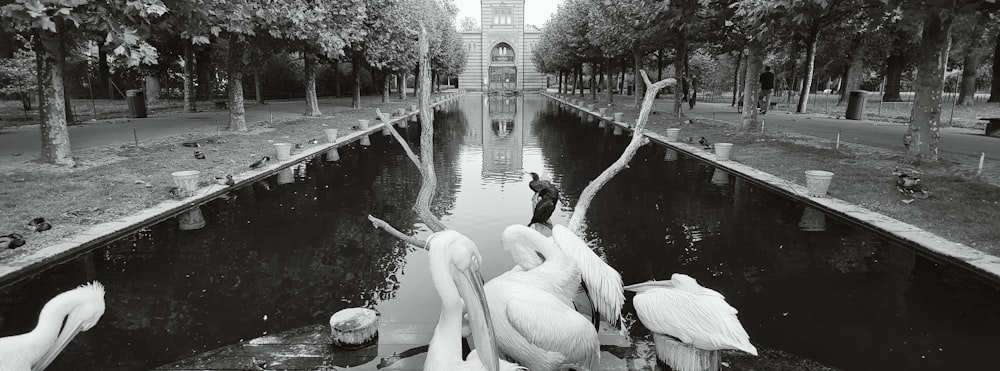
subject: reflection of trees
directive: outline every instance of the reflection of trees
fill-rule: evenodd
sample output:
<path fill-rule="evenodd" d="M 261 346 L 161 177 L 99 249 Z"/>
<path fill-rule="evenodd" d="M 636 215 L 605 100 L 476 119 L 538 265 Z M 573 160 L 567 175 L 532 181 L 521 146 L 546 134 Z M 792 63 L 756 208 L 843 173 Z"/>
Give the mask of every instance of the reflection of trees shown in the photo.
<path fill-rule="evenodd" d="M 398 147 L 379 136 L 373 136 L 371 148 L 341 148 L 341 163 L 313 162 L 298 182 L 278 186 L 272 179 L 270 190 L 253 186 L 235 191 L 237 199 L 214 201 L 202 207 L 208 226 L 197 231 L 179 231 L 173 218 L 95 251 L 96 277 L 87 274 L 87 264 L 72 262 L 49 271 L 40 276 L 2 291 L 0 331 L 6 334 L 30 330 L 41 307 L 49 297 L 91 279 L 100 279 L 107 287 L 107 312 L 96 328 L 79 336 L 55 362 L 52 369 L 145 369 L 195 353 L 248 338 L 310 324 L 323 323 L 334 311 L 351 306 L 364 306 L 392 297 L 398 285 L 396 274 L 403 265 L 407 249 L 395 239 L 371 228 L 364 215 L 373 213 L 409 232 L 416 221 L 411 210 L 419 183 L 419 174 Z"/>

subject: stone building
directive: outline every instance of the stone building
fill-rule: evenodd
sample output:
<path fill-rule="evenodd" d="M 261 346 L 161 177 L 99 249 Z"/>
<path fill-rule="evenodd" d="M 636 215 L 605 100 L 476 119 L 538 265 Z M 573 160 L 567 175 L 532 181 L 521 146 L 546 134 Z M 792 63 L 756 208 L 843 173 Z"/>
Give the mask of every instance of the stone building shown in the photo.
<path fill-rule="evenodd" d="M 463 44 L 466 49 L 468 61 L 464 71 L 459 77 L 458 87 L 469 90 L 536 90 L 546 88 L 546 76 L 537 71 L 532 61 L 532 52 L 539 40 L 541 32 L 538 28 L 524 23 L 524 10 L 525 0 L 481 0 L 481 31 L 462 32 Z"/>

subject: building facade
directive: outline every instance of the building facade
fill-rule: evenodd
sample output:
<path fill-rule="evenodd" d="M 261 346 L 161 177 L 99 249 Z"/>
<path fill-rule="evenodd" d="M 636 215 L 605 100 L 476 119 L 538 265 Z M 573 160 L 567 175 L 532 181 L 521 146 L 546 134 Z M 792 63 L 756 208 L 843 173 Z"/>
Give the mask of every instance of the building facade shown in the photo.
<path fill-rule="evenodd" d="M 465 70 L 459 77 L 459 88 L 476 91 L 485 90 L 538 90 L 546 87 L 546 76 L 536 71 L 531 55 L 539 40 L 541 32 L 538 28 L 524 24 L 524 10 L 525 0 L 481 0 L 481 31 L 462 32 L 463 42 L 468 58 Z"/>

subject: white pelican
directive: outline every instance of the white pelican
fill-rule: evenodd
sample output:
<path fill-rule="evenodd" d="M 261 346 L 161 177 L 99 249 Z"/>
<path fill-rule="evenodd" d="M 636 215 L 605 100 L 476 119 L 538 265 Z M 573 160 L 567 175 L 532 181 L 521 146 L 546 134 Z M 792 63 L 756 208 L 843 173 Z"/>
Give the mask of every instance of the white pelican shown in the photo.
<path fill-rule="evenodd" d="M 637 292 L 632 301 L 641 322 L 652 332 L 671 336 L 698 349 L 707 350 L 737 349 L 757 356 L 757 350 L 749 341 L 749 336 L 737 318 L 737 310 L 726 302 L 723 295 L 713 290 L 700 286 L 694 278 L 683 274 L 676 273 L 671 276 L 671 280 L 646 282 L 625 287 L 626 290 Z"/>
<path fill-rule="evenodd" d="M 93 327 L 103 314 L 105 309 L 104 296 L 105 291 L 102 285 L 96 281 L 60 294 L 49 301 L 41 310 L 36 327 L 28 333 L 0 338 L 0 371 L 37 371 L 44 370 L 79 332 L 86 331 Z"/>
<path fill-rule="evenodd" d="M 441 314 L 432 339 L 429 345 L 424 367 L 424 371 L 473 370 L 524 370 L 524 368 L 508 362 L 500 360 L 490 322 L 488 306 L 483 297 L 482 277 L 478 272 L 481 255 L 473 242 L 463 235 L 455 231 L 448 230 L 433 234 L 428 240 L 430 268 L 433 283 L 442 301 Z M 477 350 L 473 350 L 466 359 L 462 361 L 463 307 L 469 314 L 469 322 Z"/>
<path fill-rule="evenodd" d="M 571 368 L 596 371 L 599 364 L 600 346 L 597 331 L 586 318 L 572 308 L 572 300 L 580 281 L 580 272 L 575 262 L 565 254 L 550 240 L 531 228 L 521 225 L 507 227 L 502 235 L 503 246 L 510 252 L 518 266 L 488 282 L 484 287 L 495 326 L 498 344 L 504 353 L 532 371 L 544 371 Z"/>

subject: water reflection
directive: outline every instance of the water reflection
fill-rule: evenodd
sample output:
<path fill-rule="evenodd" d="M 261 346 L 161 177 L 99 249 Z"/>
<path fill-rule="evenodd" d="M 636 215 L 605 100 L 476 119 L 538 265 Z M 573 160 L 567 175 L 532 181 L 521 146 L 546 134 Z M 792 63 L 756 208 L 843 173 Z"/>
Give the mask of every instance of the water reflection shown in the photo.
<path fill-rule="evenodd" d="M 520 181 L 523 169 L 524 130 L 523 111 L 518 108 L 523 105 L 523 96 L 482 95 L 482 134 L 481 138 L 482 152 L 482 178 L 504 183 Z"/>

